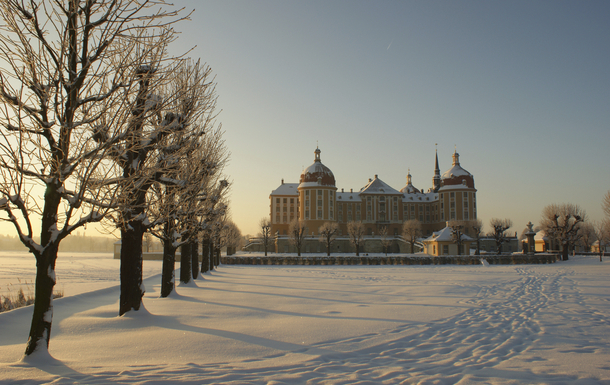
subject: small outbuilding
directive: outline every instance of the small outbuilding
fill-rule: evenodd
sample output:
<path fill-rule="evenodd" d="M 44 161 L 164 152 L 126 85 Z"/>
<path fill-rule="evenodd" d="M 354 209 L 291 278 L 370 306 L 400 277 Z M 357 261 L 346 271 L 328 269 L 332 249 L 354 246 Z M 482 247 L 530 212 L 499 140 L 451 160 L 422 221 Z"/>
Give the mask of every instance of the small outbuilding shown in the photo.
<path fill-rule="evenodd" d="M 447 255 L 468 255 L 472 243 L 474 239 L 465 234 L 460 235 L 462 243 L 461 247 L 462 251 L 458 254 L 458 247 L 454 239 L 451 227 L 447 226 L 441 230 L 433 233 L 431 236 L 423 240 L 424 250 L 427 254 L 434 256 Z"/>

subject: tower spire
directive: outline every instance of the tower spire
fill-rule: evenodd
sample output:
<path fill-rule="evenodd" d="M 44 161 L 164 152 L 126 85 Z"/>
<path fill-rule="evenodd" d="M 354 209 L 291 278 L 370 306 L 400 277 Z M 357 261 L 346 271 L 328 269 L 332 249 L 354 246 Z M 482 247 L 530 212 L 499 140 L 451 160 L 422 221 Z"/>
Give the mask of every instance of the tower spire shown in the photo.
<path fill-rule="evenodd" d="M 433 181 L 433 191 L 437 193 L 441 186 L 441 181 L 440 170 L 438 160 L 438 151 L 436 147 L 435 152 L 435 167 Z M 438 146 L 436 142 L 435 147 Z"/>
<path fill-rule="evenodd" d="M 455 148 L 453 156 L 452 154 L 453 162 L 453 166 L 459 166 L 459 154 L 457 152 L 456 145 Z"/>

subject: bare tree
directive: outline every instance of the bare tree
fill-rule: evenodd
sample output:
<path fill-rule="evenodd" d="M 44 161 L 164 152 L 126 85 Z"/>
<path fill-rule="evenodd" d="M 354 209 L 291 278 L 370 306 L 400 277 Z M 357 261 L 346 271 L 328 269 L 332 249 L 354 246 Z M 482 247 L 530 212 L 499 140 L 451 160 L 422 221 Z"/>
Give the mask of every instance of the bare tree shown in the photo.
<path fill-rule="evenodd" d="M 364 224 L 360 221 L 350 221 L 347 225 L 347 230 L 350 241 L 354 246 L 356 250 L 356 256 L 359 256 L 360 249 L 363 245 L 365 241 L 364 238 L 365 232 L 365 228 Z"/>
<path fill-rule="evenodd" d="M 464 221 L 453 220 L 453 221 L 448 222 L 448 226 L 451 230 L 451 236 L 454 243 L 456 244 L 457 248 L 458 255 L 462 255 L 463 249 L 463 245 L 464 237 L 466 236 L 467 226 L 468 223 Z"/>
<path fill-rule="evenodd" d="M 605 195 L 602 202 L 602 209 L 606 217 L 606 219 L 610 219 L 610 191 L 608 191 Z"/>
<path fill-rule="evenodd" d="M 271 228 L 271 224 L 269 218 L 265 217 L 260 220 L 259 225 L 260 231 L 260 236 L 262 240 L 265 256 L 267 256 L 269 244 L 271 236 L 270 230 Z"/>
<path fill-rule="evenodd" d="M 153 199 L 149 202 L 154 209 L 150 211 L 154 219 L 156 213 L 159 220 L 154 223 L 147 235 L 151 234 L 160 240 L 163 246 L 161 290 L 161 298 L 169 296 L 174 289 L 175 283 L 175 253 L 178 246 L 179 235 L 176 224 L 178 207 L 176 195 L 177 186 L 169 186 L 156 183 L 151 187 L 151 194 Z"/>
<path fill-rule="evenodd" d="M 416 219 L 411 219 L 404 222 L 402 229 L 403 236 L 411 245 L 411 254 L 415 253 L 414 252 L 414 246 L 415 242 L 422 234 L 422 226 L 420 221 Z"/>
<path fill-rule="evenodd" d="M 146 250 L 146 252 L 150 252 L 150 249 L 153 243 L 153 238 L 151 234 L 149 233 L 145 233 L 143 239 L 143 244 Z"/>
<path fill-rule="evenodd" d="M 138 91 L 130 119 L 126 124 L 128 133 L 123 144 L 117 151 L 121 156 L 114 157 L 123 174 L 119 181 L 120 197 L 118 213 L 116 220 L 121 232 L 121 275 L 119 315 L 140 308 L 143 294 L 142 277 L 142 235 L 150 226 L 148 192 L 153 183 L 185 186 L 193 183 L 191 168 L 192 162 L 186 160 L 197 147 L 198 141 L 208 127 L 208 122 L 215 118 L 214 108 L 216 99 L 213 85 L 209 83 L 209 68 L 183 61 L 161 68 L 163 57 L 154 58 L 152 65 L 142 65 L 137 72 Z M 191 219 L 183 222 L 182 240 L 183 254 L 181 258 L 181 280 L 191 275 L 191 245 L 193 231 L 192 220 L 195 211 L 184 206 L 192 204 L 192 196 L 196 194 L 191 191 L 180 198 L 180 206 L 184 216 Z M 176 166 L 180 170 L 176 176 Z"/>
<path fill-rule="evenodd" d="M 307 229 L 305 225 L 305 221 L 300 219 L 296 218 L 290 222 L 288 231 L 290 240 L 297 250 L 297 255 L 300 256 L 301 254 L 302 247 L 304 243 L 305 238 Z"/>
<path fill-rule="evenodd" d="M 593 222 L 593 228 L 595 232 L 595 235 L 598 241 L 598 247 L 600 262 L 602 262 L 605 251 L 605 247 L 610 241 L 610 221 L 605 219 L 598 222 Z"/>
<path fill-rule="evenodd" d="M 179 104 L 183 105 L 184 125 L 188 128 L 175 135 L 167 136 L 161 141 L 160 162 L 163 173 L 153 185 L 147 199 L 147 215 L 152 233 L 162 241 L 164 246 L 161 297 L 167 297 L 174 289 L 175 254 L 177 247 L 181 247 L 181 282 L 189 282 L 191 275 L 195 280 L 199 274 L 197 239 L 199 224 L 198 218 L 205 206 L 203 194 L 207 191 L 210 163 L 209 152 L 214 150 L 207 145 L 205 136 L 209 136 L 209 117 L 213 115 L 215 97 L 212 84 L 207 81 L 209 72 L 207 68 L 201 69 L 198 64 L 183 63 L 183 67 L 177 73 L 177 77 L 172 86 L 175 93 L 185 90 L 180 97 Z"/>
<path fill-rule="evenodd" d="M 472 236 L 476 242 L 476 248 L 475 255 L 480 255 L 480 240 L 481 236 L 483 233 L 483 229 L 484 225 L 481 219 L 477 219 L 469 222 L 469 226 L 471 231 L 472 231 Z"/>
<path fill-rule="evenodd" d="M 580 228 L 581 236 L 580 243 L 584 249 L 585 253 L 591 251 L 592 244 L 597 240 L 595 228 L 594 223 L 588 222 L 583 222 Z"/>
<path fill-rule="evenodd" d="M 559 241 L 562 247 L 562 260 L 568 260 L 568 255 L 570 248 L 574 246 L 582 237 L 581 226 L 586 220 L 586 212 L 577 205 L 573 204 L 552 204 L 546 206 L 542 212 L 542 217 L 540 225 L 541 229 L 549 236 Z"/>
<path fill-rule="evenodd" d="M 336 239 L 339 229 L 339 225 L 335 222 L 326 222 L 319 228 L 320 242 L 324 243 L 326 247 L 327 252 L 327 256 L 330 256 L 331 252 L 331 248 L 333 243 Z"/>
<path fill-rule="evenodd" d="M 384 226 L 379 230 L 380 242 L 381 240 L 382 249 L 387 257 L 388 251 L 392 243 L 392 239 L 388 233 L 388 228 Z"/>
<path fill-rule="evenodd" d="M 123 1 L 103 2 L 72 0 L 48 2 L 5 0 L 0 3 L 0 98 L 3 102 L 0 139 L 0 209 L 7 215 L 3 219 L 13 224 L 22 242 L 36 258 L 37 269 L 34 310 L 25 356 L 48 349 L 52 320 L 52 293 L 55 282 L 55 265 L 60 242 L 76 229 L 88 223 L 100 221 L 112 207 L 115 188 L 97 182 L 117 172 L 113 164 L 105 161 L 126 138 L 124 121 L 130 121 L 138 85 L 138 71 L 175 38 L 171 26 L 177 17 L 177 13 L 159 8 L 163 1 Z M 34 221 L 40 221 L 40 242 L 34 242 Z"/>
<path fill-rule="evenodd" d="M 241 232 L 237 226 L 232 220 L 228 220 L 226 223 L 222 233 L 223 242 L 227 249 L 227 255 L 231 255 L 235 253 L 235 251 L 240 245 L 242 241 L 242 236 Z"/>
<path fill-rule="evenodd" d="M 506 242 L 507 236 L 508 238 L 507 230 L 513 226 L 513 222 L 509 219 L 505 219 L 493 218 L 490 221 L 490 225 L 492 230 L 488 235 L 494 238 L 496 245 L 496 253 L 499 254 L 501 253 L 502 244 Z"/>

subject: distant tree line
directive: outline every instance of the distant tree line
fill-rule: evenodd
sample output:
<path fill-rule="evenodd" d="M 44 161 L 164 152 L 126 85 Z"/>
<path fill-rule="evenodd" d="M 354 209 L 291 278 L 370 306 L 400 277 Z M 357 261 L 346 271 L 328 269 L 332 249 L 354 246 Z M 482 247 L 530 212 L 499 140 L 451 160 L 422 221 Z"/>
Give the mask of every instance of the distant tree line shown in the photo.
<path fill-rule="evenodd" d="M 59 246 L 59 251 L 64 252 L 106 252 L 110 253 L 114 251 L 114 245 L 117 241 L 117 239 L 103 236 L 89 236 L 85 234 L 77 234 L 66 238 Z M 4 235 L 0 233 L 0 250 L 7 251 L 28 251 L 27 247 L 23 244 L 18 236 Z M 39 241 L 39 237 L 34 237 L 35 241 Z"/>

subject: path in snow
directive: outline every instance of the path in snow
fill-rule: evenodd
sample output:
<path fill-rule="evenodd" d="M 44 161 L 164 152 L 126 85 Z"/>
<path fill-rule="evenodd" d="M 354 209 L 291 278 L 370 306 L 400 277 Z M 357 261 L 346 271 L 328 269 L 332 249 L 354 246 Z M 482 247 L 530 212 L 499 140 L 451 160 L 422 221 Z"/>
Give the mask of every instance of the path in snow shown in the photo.
<path fill-rule="evenodd" d="M 391 331 L 396 337 L 394 341 L 362 350 L 345 353 L 323 355 L 319 358 L 288 367 L 277 368 L 262 362 L 277 359 L 278 355 L 249 361 L 261 361 L 262 369 L 253 369 L 251 365 L 241 369 L 239 365 L 207 365 L 186 367 L 173 373 L 177 376 L 181 370 L 193 373 L 193 368 L 205 378 L 204 383 L 218 383 L 238 379 L 245 382 L 266 378 L 270 383 L 287 384 L 292 382 L 320 381 L 335 384 L 381 383 L 385 381 L 395 384 L 405 380 L 423 384 L 454 384 L 462 380 L 484 380 L 489 374 L 485 370 L 530 350 L 543 334 L 543 329 L 537 319 L 537 314 L 540 310 L 565 299 L 566 295 L 559 292 L 574 290 L 574 286 L 564 287 L 567 279 L 565 272 L 549 275 L 536 274 L 525 268 L 519 268 L 520 278 L 509 284 L 504 283 L 480 290 L 476 299 L 467 301 L 473 308 L 453 317 L 421 326 L 404 325 Z M 324 342 L 313 347 L 322 351 L 335 350 L 339 347 L 352 347 L 380 336 L 375 333 L 344 340 Z M 530 380 L 535 377 L 542 381 L 569 380 L 565 376 L 551 375 L 542 378 L 531 373 L 516 373 L 518 378 Z M 143 369 L 138 375 L 146 376 L 147 369 Z M 414 328 L 423 329 L 412 335 Z"/>

